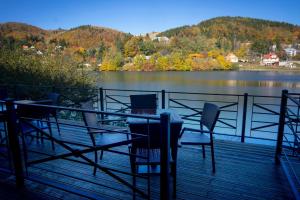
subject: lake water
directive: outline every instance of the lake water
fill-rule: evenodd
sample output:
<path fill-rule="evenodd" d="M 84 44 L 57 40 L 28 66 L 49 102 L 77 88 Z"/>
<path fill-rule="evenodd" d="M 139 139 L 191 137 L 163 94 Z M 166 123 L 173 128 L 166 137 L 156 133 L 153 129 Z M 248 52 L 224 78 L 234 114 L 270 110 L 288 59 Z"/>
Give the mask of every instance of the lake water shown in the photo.
<path fill-rule="evenodd" d="M 291 92 L 300 92 L 300 72 L 262 72 L 232 71 L 228 72 L 220 71 L 207 71 L 203 72 L 101 72 L 98 85 L 104 88 L 117 89 L 130 89 L 153 90 L 161 90 L 163 89 L 171 91 L 199 92 L 218 93 L 238 94 L 242 94 L 246 92 L 253 95 L 280 95 L 282 89 L 287 89 Z"/>
<path fill-rule="evenodd" d="M 228 72 L 220 71 L 207 71 L 205 72 L 101 72 L 99 78 L 98 86 L 110 89 L 124 89 L 153 90 L 158 91 L 164 89 L 168 91 L 191 92 L 230 94 L 242 94 L 247 93 L 251 95 L 280 96 L 283 89 L 287 89 L 291 92 L 300 93 L 300 72 L 262 72 L 232 71 Z M 236 101 L 236 97 L 220 96 L 214 96 L 206 95 L 202 96 L 181 94 L 172 94 L 172 99 L 190 99 L 187 101 L 180 101 L 193 108 L 202 108 L 203 100 L 207 101 L 218 102 L 220 107 L 231 103 L 219 103 L 222 102 L 239 102 L 238 107 L 234 106 L 227 107 L 227 110 L 239 110 L 236 112 L 222 111 L 221 117 L 228 123 L 237 128 L 235 129 L 227 129 L 222 126 L 215 130 L 230 135 L 241 135 L 243 97 Z M 277 125 L 272 127 L 256 131 L 251 131 L 252 128 L 265 125 L 265 122 L 273 123 L 278 121 L 278 116 L 256 114 L 253 112 L 266 112 L 258 108 L 252 109 L 254 99 L 249 98 L 247 106 L 246 127 L 246 136 L 251 137 L 264 138 L 276 140 Z M 262 105 L 279 113 L 280 98 L 255 98 L 255 102 L 264 104 L 267 103 L 270 105 Z M 177 112 L 185 115 L 194 114 L 192 110 L 176 108 Z M 106 106 L 115 109 L 119 109 L 124 105 L 111 103 Z M 128 102 L 128 99 L 118 99 L 122 102 Z M 270 144 L 262 139 L 262 144 Z M 175 104 L 168 104 L 167 107 L 171 105 L 179 106 Z M 273 106 L 270 104 L 275 104 L 279 106 Z M 236 119 L 238 120 L 227 120 L 225 119 Z M 253 142 L 257 143 L 258 139 Z M 272 145 L 276 144 L 273 141 Z M 254 118 L 256 122 L 253 122 Z"/>

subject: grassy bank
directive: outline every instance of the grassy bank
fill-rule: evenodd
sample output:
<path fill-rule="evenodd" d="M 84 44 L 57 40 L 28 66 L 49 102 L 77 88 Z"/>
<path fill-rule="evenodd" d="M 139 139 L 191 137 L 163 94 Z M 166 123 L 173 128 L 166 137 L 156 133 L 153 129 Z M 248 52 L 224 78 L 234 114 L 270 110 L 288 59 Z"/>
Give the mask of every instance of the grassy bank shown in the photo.
<path fill-rule="evenodd" d="M 291 68 L 279 66 L 261 66 L 257 65 L 249 66 L 251 65 L 247 66 L 240 66 L 238 69 L 238 70 L 243 71 L 273 71 L 277 72 L 275 71 L 282 72 L 300 72 L 300 65 L 298 64 L 297 63 L 295 68 Z"/>

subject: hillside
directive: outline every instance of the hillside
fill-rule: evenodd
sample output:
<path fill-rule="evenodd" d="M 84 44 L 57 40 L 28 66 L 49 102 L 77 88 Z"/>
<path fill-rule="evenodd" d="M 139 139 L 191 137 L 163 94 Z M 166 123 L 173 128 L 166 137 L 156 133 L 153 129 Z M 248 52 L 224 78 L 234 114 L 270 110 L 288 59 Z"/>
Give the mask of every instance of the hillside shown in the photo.
<path fill-rule="evenodd" d="M 86 49 L 91 48 L 97 48 L 101 42 L 102 43 L 107 47 L 115 46 L 117 42 L 125 43 L 124 42 L 129 36 L 129 35 L 119 31 L 107 28 L 106 28 L 87 25 L 85 26 L 81 26 L 65 31 L 59 32 L 55 34 L 53 34 L 48 38 L 51 40 L 55 39 L 58 40 L 65 40 L 69 45 L 70 46 L 78 47 L 82 47 Z"/>
<path fill-rule="evenodd" d="M 38 27 L 30 25 L 23 23 L 11 22 L 7 22 L 9 23 L 0 23 L 0 36 L 5 37 L 12 37 L 20 40 L 25 39 L 31 36 L 46 37 L 48 36 L 50 32 L 42 29 Z"/>
<path fill-rule="evenodd" d="M 205 36 L 209 38 L 233 40 L 237 40 L 242 42 L 260 40 L 275 41 L 275 40 L 286 43 L 290 43 L 296 40 L 300 40 L 300 27 L 292 24 L 281 22 L 270 21 L 266 20 L 250 18 L 240 17 L 219 17 L 211 19 L 199 23 L 199 24 L 191 26 L 185 26 L 172 29 L 166 31 L 161 33 L 160 36 L 175 37 L 195 37 L 200 35 Z"/>
<path fill-rule="evenodd" d="M 81 26 L 67 30 L 46 30 L 30 25 L 19 23 L 8 23 L 0 24 L 0 47 L 9 47 L 2 49 L 20 50 L 27 55 L 37 55 L 41 57 L 51 57 L 57 54 L 68 61 L 70 65 L 85 66 L 89 68 L 104 70 L 153 71 L 158 70 L 162 71 L 183 70 L 191 71 L 204 70 L 226 70 L 235 69 L 239 66 L 238 61 L 252 64 L 259 65 L 261 60 L 261 55 L 272 52 L 276 54 L 280 60 L 286 60 L 290 58 L 300 60 L 299 53 L 290 55 L 284 50 L 288 47 L 293 47 L 294 52 L 300 51 L 300 27 L 292 24 L 251 18 L 239 17 L 219 17 L 201 22 L 195 25 L 178 27 L 161 33 L 155 32 L 149 33 L 144 35 L 136 36 L 108 28 L 88 25 Z M 228 55 L 236 57 L 233 62 Z"/>

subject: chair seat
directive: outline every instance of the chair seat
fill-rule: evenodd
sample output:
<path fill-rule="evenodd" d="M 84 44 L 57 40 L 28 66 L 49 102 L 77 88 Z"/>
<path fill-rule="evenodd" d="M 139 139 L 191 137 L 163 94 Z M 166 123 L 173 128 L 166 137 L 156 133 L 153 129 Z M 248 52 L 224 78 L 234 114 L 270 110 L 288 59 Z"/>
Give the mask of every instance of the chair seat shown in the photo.
<path fill-rule="evenodd" d="M 108 148 L 122 145 L 125 144 L 123 145 L 130 143 L 128 139 L 127 134 L 115 133 L 106 133 L 108 132 L 104 133 L 97 134 L 96 139 L 96 145 L 99 146 L 103 146 Z"/>
<path fill-rule="evenodd" d="M 185 131 L 185 134 L 184 132 L 183 136 L 180 141 L 182 145 L 193 145 L 206 144 L 210 144 L 210 137 L 207 135 L 203 133 L 190 131 Z"/>

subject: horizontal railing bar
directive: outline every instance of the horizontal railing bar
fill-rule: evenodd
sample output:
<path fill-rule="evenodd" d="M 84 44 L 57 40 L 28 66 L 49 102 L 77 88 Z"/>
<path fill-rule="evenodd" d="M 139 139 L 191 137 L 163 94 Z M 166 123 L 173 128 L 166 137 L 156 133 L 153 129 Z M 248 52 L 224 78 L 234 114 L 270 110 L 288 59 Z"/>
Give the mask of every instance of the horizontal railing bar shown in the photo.
<path fill-rule="evenodd" d="M 255 114 L 268 115 L 275 116 L 279 116 L 279 114 L 270 113 L 260 112 L 255 112 L 255 111 L 251 113 Z"/>
<path fill-rule="evenodd" d="M 200 95 L 204 95 L 219 96 L 233 96 L 231 97 L 245 96 L 242 94 L 226 94 L 222 93 L 224 94 L 220 93 L 203 93 L 197 92 L 199 93 L 195 92 L 189 92 L 173 91 L 166 91 L 166 93 L 171 94 L 189 94 Z"/>
<path fill-rule="evenodd" d="M 171 98 L 168 100 L 183 101 L 198 102 L 204 102 L 206 101 L 218 103 L 239 103 L 235 101 L 220 101 L 214 100 L 200 99 L 195 100 L 193 99 L 181 99 L 175 98 Z"/>
<path fill-rule="evenodd" d="M 111 112 L 99 111 L 85 109 L 71 108 L 67 107 L 57 106 L 42 104 L 37 104 L 19 103 L 14 103 L 17 105 L 30 106 L 47 108 L 51 108 L 59 110 L 66 110 L 80 112 L 94 113 L 98 114 L 102 114 L 118 116 L 122 116 L 136 118 L 150 119 L 154 120 L 158 120 L 160 119 L 159 116 L 150 115 L 134 114 L 115 113 Z"/>
<path fill-rule="evenodd" d="M 161 91 L 155 90 L 136 90 L 122 89 L 115 89 L 107 88 L 103 88 L 104 91 L 119 91 L 134 92 L 146 92 L 144 93 L 150 92 L 161 93 Z"/>

